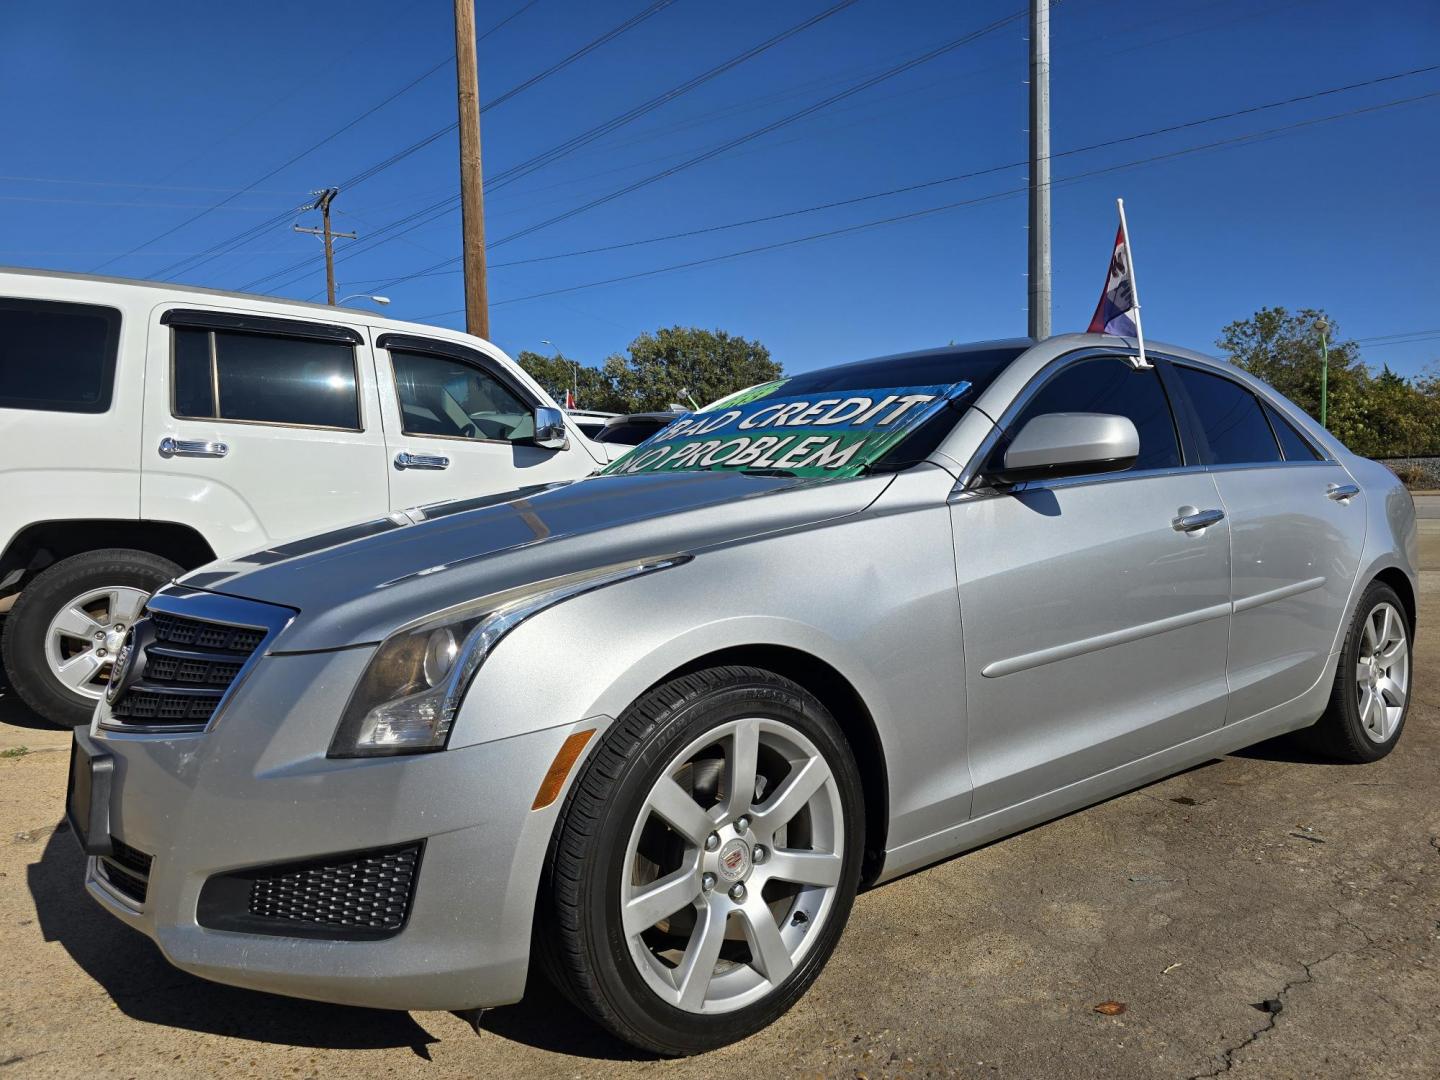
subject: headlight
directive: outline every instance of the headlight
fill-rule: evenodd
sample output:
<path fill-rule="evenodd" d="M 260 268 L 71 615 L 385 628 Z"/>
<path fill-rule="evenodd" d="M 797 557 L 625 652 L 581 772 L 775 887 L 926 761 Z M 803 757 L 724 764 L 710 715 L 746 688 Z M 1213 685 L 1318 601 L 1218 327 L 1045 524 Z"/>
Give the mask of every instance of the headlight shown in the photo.
<path fill-rule="evenodd" d="M 399 629 L 380 645 L 351 697 L 327 755 L 332 758 L 400 754 L 444 749 L 462 698 L 476 670 L 505 634 L 535 613 L 570 598 L 622 580 L 674 566 L 689 559 L 687 555 L 621 564 L 553 579 L 451 608 Z"/>

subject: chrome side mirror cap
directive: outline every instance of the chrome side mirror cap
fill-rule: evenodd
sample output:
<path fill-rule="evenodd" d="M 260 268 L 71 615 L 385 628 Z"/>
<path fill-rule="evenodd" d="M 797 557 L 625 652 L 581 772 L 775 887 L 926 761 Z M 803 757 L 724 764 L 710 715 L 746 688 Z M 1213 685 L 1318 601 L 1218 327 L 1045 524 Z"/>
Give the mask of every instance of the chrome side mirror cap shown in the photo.
<path fill-rule="evenodd" d="M 1139 436 L 1135 425 L 1128 417 L 1094 413 L 1048 413 L 1033 418 L 1015 435 L 1004 454 L 1003 470 L 997 478 L 1003 483 L 1124 470 L 1134 464 L 1139 452 Z"/>
<path fill-rule="evenodd" d="M 568 445 L 568 435 L 563 414 L 560 409 L 551 407 L 540 407 L 535 410 L 533 443 L 540 448 L 556 450 L 565 449 Z"/>

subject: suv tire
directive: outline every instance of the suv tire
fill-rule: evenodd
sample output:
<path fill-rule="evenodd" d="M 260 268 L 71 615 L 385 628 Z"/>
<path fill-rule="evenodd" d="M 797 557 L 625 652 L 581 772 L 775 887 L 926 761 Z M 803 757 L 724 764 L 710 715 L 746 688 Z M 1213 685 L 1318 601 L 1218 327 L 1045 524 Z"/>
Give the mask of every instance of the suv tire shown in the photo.
<path fill-rule="evenodd" d="M 89 722 L 99 699 L 98 690 L 125 624 L 139 614 L 145 598 L 183 572 L 178 564 L 149 552 L 130 549 L 104 549 L 71 556 L 52 564 L 26 584 L 6 620 L 0 650 L 8 680 L 23 701 L 43 719 L 65 729 Z M 78 692 L 57 675 L 57 663 L 75 661 L 77 677 L 90 669 L 92 676 Z M 88 618 L 84 634 L 57 631 L 56 622 L 66 610 L 87 599 L 73 614 L 74 631 Z"/>

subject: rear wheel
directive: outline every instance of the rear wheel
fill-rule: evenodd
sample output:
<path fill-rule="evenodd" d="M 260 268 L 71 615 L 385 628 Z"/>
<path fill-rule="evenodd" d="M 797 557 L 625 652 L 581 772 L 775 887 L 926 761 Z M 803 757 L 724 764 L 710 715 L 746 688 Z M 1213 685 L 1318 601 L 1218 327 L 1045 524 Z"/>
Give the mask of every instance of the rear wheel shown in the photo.
<path fill-rule="evenodd" d="M 1388 754 L 1399 740 L 1408 710 L 1411 682 L 1411 629 L 1405 607 L 1393 589 L 1378 580 L 1366 588 L 1354 615 L 1343 647 L 1329 706 L 1317 724 L 1302 735 L 1311 748 L 1337 760 L 1358 763 L 1374 762 Z"/>
<path fill-rule="evenodd" d="M 104 691 L 113 660 L 128 628 L 140 614 L 151 593 L 183 572 L 176 563 L 143 551 L 124 549 L 106 549 L 73 556 L 49 566 L 26 585 L 6 620 L 3 642 L 3 658 L 8 679 L 22 699 L 41 717 L 62 728 L 87 723 Z"/>
<path fill-rule="evenodd" d="M 633 1045 L 671 1056 L 699 1052 L 745 1037 L 779 1017 L 812 983 L 835 947 L 855 896 L 863 844 L 863 795 L 856 766 L 835 721 L 815 698 L 780 676 L 753 668 L 723 667 L 683 676 L 648 693 L 614 726 L 571 789 L 552 844 L 539 932 L 551 971 L 563 991 L 600 1023 Z"/>

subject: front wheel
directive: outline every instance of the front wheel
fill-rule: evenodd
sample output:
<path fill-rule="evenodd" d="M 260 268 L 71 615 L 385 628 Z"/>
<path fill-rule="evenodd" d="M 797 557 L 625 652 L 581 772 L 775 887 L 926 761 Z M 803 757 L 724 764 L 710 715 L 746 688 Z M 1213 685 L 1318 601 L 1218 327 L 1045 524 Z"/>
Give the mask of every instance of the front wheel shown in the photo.
<path fill-rule="evenodd" d="M 87 723 L 104 691 L 113 660 L 130 625 L 138 618 L 151 593 L 183 572 L 177 564 L 147 552 L 128 549 L 107 549 L 79 554 L 56 562 L 27 583 L 6 620 L 3 641 L 3 658 L 7 677 L 21 698 L 41 717 L 61 728 Z"/>
<path fill-rule="evenodd" d="M 549 854 L 539 930 L 550 972 L 563 991 L 602 1025 L 633 1045 L 665 1055 L 692 1054 L 744 1038 L 782 1015 L 814 981 L 837 943 L 857 891 L 863 843 L 863 792 L 855 764 L 839 727 L 823 705 L 799 686 L 770 672 L 746 667 L 720 667 L 682 676 L 649 692 L 626 712 L 597 748 L 567 797 Z"/>

